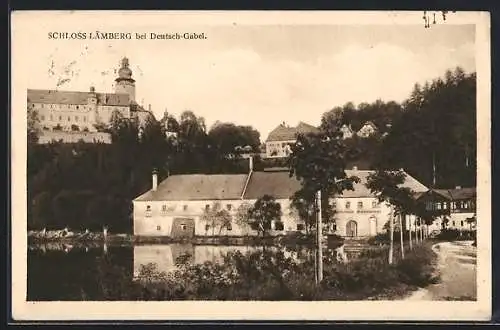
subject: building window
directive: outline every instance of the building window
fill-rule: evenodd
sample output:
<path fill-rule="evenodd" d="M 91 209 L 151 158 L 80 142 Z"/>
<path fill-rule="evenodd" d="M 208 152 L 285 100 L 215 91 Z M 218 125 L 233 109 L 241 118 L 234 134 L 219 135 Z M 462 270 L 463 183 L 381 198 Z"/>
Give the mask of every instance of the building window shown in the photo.
<path fill-rule="evenodd" d="M 297 224 L 297 230 L 299 231 L 303 231 L 305 227 L 304 224 Z"/>
<path fill-rule="evenodd" d="M 451 208 L 452 210 L 456 209 L 456 203 L 454 202 L 451 203 Z"/>
<path fill-rule="evenodd" d="M 84 123 L 85 122 L 87 121 L 87 117 L 85 115 L 83 118 Z"/>
<path fill-rule="evenodd" d="M 378 208 L 379 204 L 377 201 L 372 201 L 372 208 Z"/>
<path fill-rule="evenodd" d="M 445 202 L 443 202 L 443 209 L 447 209 L 447 203 Z"/>
<path fill-rule="evenodd" d="M 205 205 L 205 210 L 208 211 L 210 210 L 210 205 L 208 204 Z"/>
<path fill-rule="evenodd" d="M 159 231 L 161 230 L 161 226 L 157 226 L 156 228 L 158 232 Z"/>
<path fill-rule="evenodd" d="M 165 212 L 166 212 L 167 208 L 167 205 L 162 205 L 162 211 Z"/>
<path fill-rule="evenodd" d="M 465 226 L 464 225 L 464 221 L 461 221 L 461 227 Z"/>
<path fill-rule="evenodd" d="M 148 205 L 146 207 L 146 217 L 150 217 L 151 215 L 151 207 L 152 206 Z"/>
<path fill-rule="evenodd" d="M 180 226 L 181 230 L 185 231 L 187 228 L 186 224 L 181 224 Z"/>
<path fill-rule="evenodd" d="M 62 121 L 62 116 L 59 116 L 59 121 Z"/>
<path fill-rule="evenodd" d="M 357 202 L 359 203 L 357 205 L 358 209 L 363 209 L 363 202 L 359 201 L 361 202 Z"/>
<path fill-rule="evenodd" d="M 336 201 L 334 201 L 336 200 L 332 201 L 331 205 L 333 209 L 336 209 Z"/>
<path fill-rule="evenodd" d="M 452 225 L 455 226 L 455 221 L 452 221 Z"/>
<path fill-rule="evenodd" d="M 51 114 L 50 116 L 50 121 L 54 120 L 53 119 L 53 116 Z"/>
<path fill-rule="evenodd" d="M 210 229 L 210 225 L 206 224 L 208 225 L 205 225 L 205 231 L 208 231 Z"/>
<path fill-rule="evenodd" d="M 68 119 L 68 123 L 71 119 L 69 115 L 67 119 Z"/>
<path fill-rule="evenodd" d="M 283 231 L 284 230 L 284 226 L 283 222 L 279 221 L 277 222 L 275 222 L 275 230 L 279 231 Z"/>
<path fill-rule="evenodd" d="M 232 225 L 230 224 L 228 224 L 226 229 L 229 231 L 232 231 Z"/>
<path fill-rule="evenodd" d="M 232 205 L 231 204 L 227 204 L 226 207 L 228 211 L 231 211 L 232 207 Z"/>
<path fill-rule="evenodd" d="M 186 211 L 187 211 L 188 207 L 188 205 L 183 205 L 183 210 Z"/>
<path fill-rule="evenodd" d="M 76 105 L 76 109 L 79 109 L 79 107 L 80 106 Z"/>
<path fill-rule="evenodd" d="M 79 118 L 78 116 L 75 116 L 75 121 L 78 122 Z"/>
<path fill-rule="evenodd" d="M 441 203 L 436 203 L 436 208 L 437 210 L 441 210 Z"/>
<path fill-rule="evenodd" d="M 345 207 L 346 209 L 350 209 L 350 202 L 349 201 L 345 203 Z"/>

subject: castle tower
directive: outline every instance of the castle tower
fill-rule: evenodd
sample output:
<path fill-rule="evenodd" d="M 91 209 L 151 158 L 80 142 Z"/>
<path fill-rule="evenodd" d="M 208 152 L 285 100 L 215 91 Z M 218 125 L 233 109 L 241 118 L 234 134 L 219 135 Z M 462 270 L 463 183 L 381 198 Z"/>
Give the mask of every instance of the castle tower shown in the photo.
<path fill-rule="evenodd" d="M 124 57 L 121 61 L 121 66 L 118 72 L 118 78 L 115 79 L 116 84 L 115 87 L 115 93 L 120 94 L 128 94 L 131 101 L 135 101 L 135 81 L 132 77 L 132 71 L 129 67 L 129 62 L 128 58 Z"/>

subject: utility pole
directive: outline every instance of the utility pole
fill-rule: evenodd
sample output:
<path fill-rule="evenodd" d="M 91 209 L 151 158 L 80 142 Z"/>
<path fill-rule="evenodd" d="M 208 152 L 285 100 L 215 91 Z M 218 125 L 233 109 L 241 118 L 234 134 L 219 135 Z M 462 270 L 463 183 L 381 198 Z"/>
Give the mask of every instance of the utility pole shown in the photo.
<path fill-rule="evenodd" d="M 318 190 L 317 195 L 317 270 L 316 283 L 318 284 L 322 281 L 323 277 L 323 260 L 322 255 L 323 257 L 322 250 L 322 224 L 321 201 L 321 190 Z"/>

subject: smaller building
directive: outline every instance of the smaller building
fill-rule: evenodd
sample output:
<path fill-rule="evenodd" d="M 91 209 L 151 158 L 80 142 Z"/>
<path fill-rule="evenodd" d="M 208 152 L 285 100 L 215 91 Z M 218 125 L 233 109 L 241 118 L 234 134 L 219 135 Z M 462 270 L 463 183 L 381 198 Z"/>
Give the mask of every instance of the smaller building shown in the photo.
<path fill-rule="evenodd" d="M 357 136 L 363 138 L 367 138 L 371 136 L 377 132 L 377 128 L 373 122 L 369 121 L 367 121 L 361 128 L 357 133 Z"/>
<path fill-rule="evenodd" d="M 342 134 L 343 139 L 347 139 L 352 138 L 354 134 L 352 129 L 351 126 L 352 125 L 348 125 L 344 124 L 340 129 L 340 130 Z"/>
<path fill-rule="evenodd" d="M 431 189 L 418 200 L 424 203 L 427 211 L 438 211 L 444 214 L 436 220 L 441 226 L 442 230 L 443 229 L 471 230 L 475 229 L 476 215 L 476 187 L 463 188 L 458 186 L 454 189 Z"/>
<path fill-rule="evenodd" d="M 298 134 L 318 133 L 319 129 L 316 127 L 300 121 L 296 127 L 290 127 L 284 122 L 269 133 L 266 143 L 266 158 L 279 158 L 288 157 L 291 152 L 291 147 L 296 141 Z"/>

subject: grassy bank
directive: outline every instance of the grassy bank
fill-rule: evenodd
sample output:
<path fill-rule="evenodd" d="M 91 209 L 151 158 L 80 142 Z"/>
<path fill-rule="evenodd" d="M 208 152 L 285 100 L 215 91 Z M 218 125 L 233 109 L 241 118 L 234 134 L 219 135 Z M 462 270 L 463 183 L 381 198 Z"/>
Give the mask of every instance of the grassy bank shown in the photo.
<path fill-rule="evenodd" d="M 395 264 L 389 265 L 387 261 L 387 250 L 383 248 L 364 253 L 358 258 L 346 264 L 336 262 L 333 255 L 326 255 L 324 262 L 324 278 L 320 285 L 315 285 L 314 276 L 314 258 L 299 260 L 287 256 L 282 250 L 261 250 L 245 254 L 238 252 L 229 253 L 221 263 L 206 262 L 202 264 L 190 264 L 183 257 L 177 258 L 178 270 L 167 273 L 158 272 L 153 264 L 143 266 L 136 280 L 132 281 L 120 277 L 120 271 L 104 259 L 100 265 L 100 272 L 104 274 L 114 274 L 119 277 L 107 276 L 102 277 L 99 285 L 102 289 L 97 300 L 318 300 L 353 300 L 368 299 L 372 300 L 391 299 L 402 297 L 418 287 L 424 287 L 434 282 L 434 264 L 435 256 L 429 243 L 424 243 L 407 252 L 405 260 L 401 260 L 395 252 Z"/>

